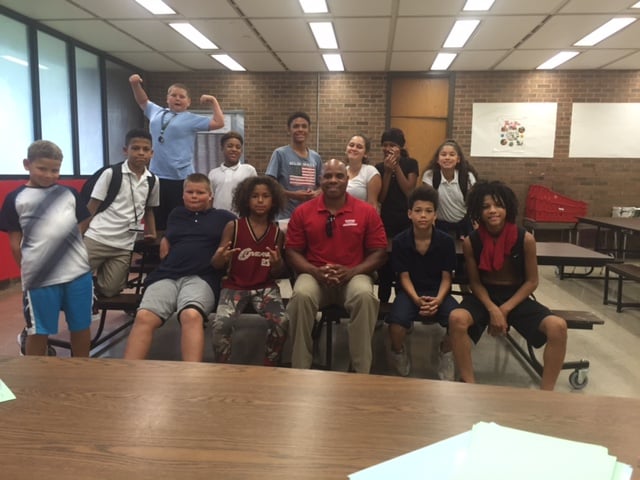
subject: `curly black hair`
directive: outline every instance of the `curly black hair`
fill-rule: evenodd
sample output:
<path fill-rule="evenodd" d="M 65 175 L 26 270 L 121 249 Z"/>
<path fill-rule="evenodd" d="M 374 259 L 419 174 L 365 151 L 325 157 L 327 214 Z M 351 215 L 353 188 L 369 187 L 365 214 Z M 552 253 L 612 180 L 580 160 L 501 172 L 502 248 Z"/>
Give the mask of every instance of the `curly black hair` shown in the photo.
<path fill-rule="evenodd" d="M 475 221 L 480 221 L 482 216 L 485 196 L 489 196 L 499 205 L 506 209 L 506 222 L 515 223 L 518 210 L 518 201 L 513 190 L 504 183 L 500 181 L 478 181 L 469 191 L 466 199 L 467 209 L 470 218 Z"/>
<path fill-rule="evenodd" d="M 255 187 L 259 185 L 265 185 L 271 193 L 272 199 L 272 206 L 268 214 L 269 221 L 273 221 L 280 210 L 283 209 L 287 201 L 283 188 L 276 180 L 269 176 L 265 175 L 259 175 L 246 178 L 237 185 L 233 195 L 233 207 L 238 212 L 240 217 L 249 217 L 251 212 L 249 207 L 250 199 Z"/>
<path fill-rule="evenodd" d="M 438 209 L 438 205 L 439 197 L 438 192 L 434 188 L 429 185 L 422 184 L 417 187 L 409 194 L 408 199 L 408 209 L 411 210 L 416 202 L 419 201 L 431 202 L 433 205 L 436 212 Z"/>

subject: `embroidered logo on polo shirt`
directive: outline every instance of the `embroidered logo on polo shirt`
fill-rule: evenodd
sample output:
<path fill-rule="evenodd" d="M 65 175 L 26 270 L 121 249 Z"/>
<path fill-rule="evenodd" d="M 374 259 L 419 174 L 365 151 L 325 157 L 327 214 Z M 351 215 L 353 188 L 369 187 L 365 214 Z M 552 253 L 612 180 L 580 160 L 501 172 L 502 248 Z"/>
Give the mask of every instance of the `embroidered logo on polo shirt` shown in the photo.
<path fill-rule="evenodd" d="M 343 226 L 346 227 L 357 227 L 358 225 L 357 220 L 355 219 L 345 219 L 344 222 Z"/>

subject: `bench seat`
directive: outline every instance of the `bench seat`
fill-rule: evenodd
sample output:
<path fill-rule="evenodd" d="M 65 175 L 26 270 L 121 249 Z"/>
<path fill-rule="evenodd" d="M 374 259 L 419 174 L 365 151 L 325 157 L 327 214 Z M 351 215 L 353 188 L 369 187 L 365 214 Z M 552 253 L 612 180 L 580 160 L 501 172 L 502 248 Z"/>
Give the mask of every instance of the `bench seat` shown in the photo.
<path fill-rule="evenodd" d="M 623 284 L 624 280 L 631 280 L 636 282 L 640 282 L 640 266 L 627 263 L 619 263 L 615 264 L 607 264 L 605 267 L 604 290 L 603 304 L 607 305 L 615 303 L 616 307 L 616 312 L 621 312 L 623 307 L 640 307 L 640 302 L 623 302 L 622 299 Z M 614 273 L 618 275 L 617 280 L 617 294 L 615 302 L 609 299 L 609 285 L 610 273 Z"/>
<path fill-rule="evenodd" d="M 552 309 L 552 313 L 565 319 L 568 329 L 592 330 L 595 325 L 603 325 L 604 321 L 591 312 L 584 311 Z M 581 389 L 585 387 L 588 381 L 587 372 L 590 364 L 588 360 L 583 359 L 575 361 L 565 361 L 562 368 L 563 370 L 568 369 L 574 371 L 570 374 L 569 381 L 570 385 L 576 389 Z M 526 363 L 541 377 L 544 366 L 537 360 L 535 350 L 528 342 L 526 350 L 516 341 L 510 333 L 507 333 L 506 337 L 508 341 Z"/>

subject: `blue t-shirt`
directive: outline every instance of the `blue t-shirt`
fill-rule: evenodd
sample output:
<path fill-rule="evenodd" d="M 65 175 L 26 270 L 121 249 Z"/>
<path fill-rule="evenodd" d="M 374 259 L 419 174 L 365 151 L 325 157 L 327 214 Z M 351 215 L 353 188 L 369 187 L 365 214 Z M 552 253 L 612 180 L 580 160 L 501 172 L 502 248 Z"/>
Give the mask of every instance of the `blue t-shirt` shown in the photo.
<path fill-rule="evenodd" d="M 265 174 L 273 177 L 282 185 L 284 189 L 289 191 L 314 190 L 319 187 L 322 173 L 322 160 L 319 154 L 313 150 L 308 149 L 308 158 L 301 157 L 288 145 L 278 148 L 274 151 L 266 170 Z M 278 214 L 278 219 L 286 219 L 290 218 L 293 211 L 301 202 L 289 198 L 286 207 Z"/>
<path fill-rule="evenodd" d="M 69 187 L 55 184 L 47 188 L 22 186 L 7 195 L 0 213 L 0 230 L 8 232 L 22 232 L 21 257 L 21 274 L 23 291 L 69 282 L 90 271 L 87 252 L 77 223 L 89 218 L 90 214 L 86 206 L 79 198 L 78 192 Z"/>
<path fill-rule="evenodd" d="M 452 272 L 456 266 L 456 257 L 455 244 L 452 237 L 440 230 L 433 228 L 432 238 L 428 249 L 423 255 L 416 250 L 413 228 L 413 225 L 394 237 L 392 244 L 391 261 L 394 272 L 398 275 L 403 272 L 407 272 L 417 292 L 438 290 L 442 280 L 442 272 Z"/>
<path fill-rule="evenodd" d="M 175 180 L 183 180 L 190 174 L 195 172 L 193 165 L 193 159 L 196 131 L 209 131 L 210 118 L 202 115 L 197 115 L 187 111 L 177 113 L 149 101 L 144 112 L 149 121 L 149 129 L 152 136 L 154 153 L 151 161 L 149 170 L 160 178 Z"/>
<path fill-rule="evenodd" d="M 227 223 L 237 217 L 226 210 L 212 209 L 198 212 L 190 211 L 182 205 L 172 210 L 167 221 L 167 228 L 165 235 L 170 245 L 169 254 L 162 261 L 157 269 L 149 274 L 145 285 L 164 279 L 178 279 L 185 276 L 196 275 L 207 281 L 216 295 L 218 291 L 223 271 L 215 270 L 211 264 L 211 260 L 219 245 L 222 233 Z"/>

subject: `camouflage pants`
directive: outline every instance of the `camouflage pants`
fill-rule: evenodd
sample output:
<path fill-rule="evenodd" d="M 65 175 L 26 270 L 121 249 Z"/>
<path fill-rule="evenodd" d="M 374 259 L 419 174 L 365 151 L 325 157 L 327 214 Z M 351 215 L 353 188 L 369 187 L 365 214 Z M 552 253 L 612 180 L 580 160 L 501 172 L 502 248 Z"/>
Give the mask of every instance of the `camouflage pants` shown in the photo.
<path fill-rule="evenodd" d="M 216 313 L 212 331 L 214 353 L 216 362 L 227 363 L 231 356 L 232 335 L 236 320 L 250 301 L 257 313 L 267 319 L 268 327 L 264 360 L 265 365 L 273 366 L 279 363 L 283 347 L 287 337 L 289 325 L 280 293 L 279 288 L 275 286 L 256 290 L 238 290 L 222 289 Z"/>

